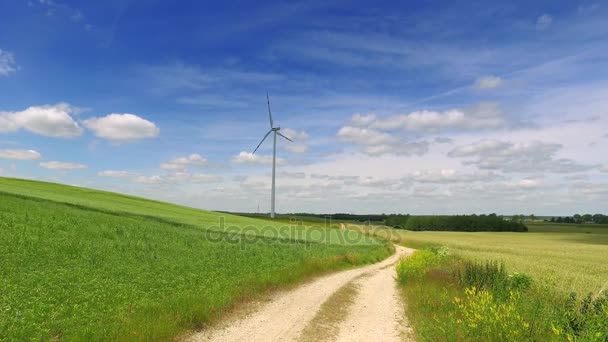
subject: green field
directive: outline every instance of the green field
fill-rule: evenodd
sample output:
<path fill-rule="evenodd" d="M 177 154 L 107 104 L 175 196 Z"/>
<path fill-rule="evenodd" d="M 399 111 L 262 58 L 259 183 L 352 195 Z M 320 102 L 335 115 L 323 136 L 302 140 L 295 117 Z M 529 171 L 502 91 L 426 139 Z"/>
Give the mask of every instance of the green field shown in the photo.
<path fill-rule="evenodd" d="M 327 236 L 324 228 L 299 225 L 294 226 L 210 212 L 127 196 L 81 188 L 39 182 L 0 178 L 0 340 L 42 340 L 55 339 L 78 340 L 168 340 L 190 329 L 196 329 L 214 320 L 235 304 L 267 289 L 294 283 L 307 277 L 327 271 L 380 260 L 390 253 L 386 245 L 374 239 L 364 238 L 357 233 L 330 229 Z M 225 227 L 221 229 L 220 217 L 224 218 Z"/>
<path fill-rule="evenodd" d="M 372 229 L 376 234 L 407 246 L 417 248 L 432 245 L 447 245 L 453 253 L 466 259 L 481 260 L 494 260 L 505 263 L 509 270 L 516 272 L 524 272 L 549 285 L 557 291 L 566 292 L 575 291 L 584 294 L 591 292 L 596 293 L 608 287 L 608 226 L 598 225 L 553 224 L 543 223 L 528 223 L 529 233 L 495 232 L 416 232 L 378 227 Z M 368 231 L 370 227 L 358 226 L 362 230 Z"/>
<path fill-rule="evenodd" d="M 521 233 L 414 232 L 382 228 L 372 229 L 376 234 L 392 238 L 395 242 L 420 249 L 411 258 L 403 259 L 396 268 L 406 304 L 405 312 L 414 329 L 418 341 L 596 341 L 608 341 L 608 227 L 599 225 L 555 225 L 535 222 L 528 225 L 531 232 Z M 358 228 L 371 232 L 369 227 Z"/>

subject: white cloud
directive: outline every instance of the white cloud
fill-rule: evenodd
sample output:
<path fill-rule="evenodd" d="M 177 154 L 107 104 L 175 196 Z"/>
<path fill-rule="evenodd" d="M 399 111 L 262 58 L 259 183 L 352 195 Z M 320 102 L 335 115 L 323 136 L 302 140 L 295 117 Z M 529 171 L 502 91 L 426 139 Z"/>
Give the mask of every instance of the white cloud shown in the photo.
<path fill-rule="evenodd" d="M 136 176 L 137 175 L 133 173 L 128 171 L 120 170 L 104 170 L 106 171 L 102 171 L 98 172 L 98 176 L 106 177 L 123 178 L 127 178 Z"/>
<path fill-rule="evenodd" d="M 448 153 L 449 157 L 465 158 L 470 157 L 474 159 L 463 162 L 466 165 L 474 165 L 481 169 L 500 170 L 507 172 L 541 172 L 570 173 L 590 170 L 596 166 L 580 164 L 570 159 L 562 158 L 555 158 L 555 154 L 563 147 L 559 144 L 536 141 L 512 143 L 514 142 L 494 140 L 482 140 L 467 145 L 457 146 Z"/>
<path fill-rule="evenodd" d="M 93 131 L 96 136 L 115 142 L 130 142 L 146 138 L 150 138 L 158 136 L 160 129 L 152 122 L 133 114 L 117 114 L 113 113 L 101 118 L 91 118 L 84 121 L 84 125 Z"/>
<path fill-rule="evenodd" d="M 443 169 L 438 171 L 416 171 L 403 178 L 413 181 L 423 183 L 435 183 L 439 184 L 448 183 L 458 183 L 463 182 L 467 183 L 474 182 L 486 182 L 504 179 L 504 177 L 494 172 L 489 171 L 470 173 L 465 173 L 459 172 L 453 169 Z"/>
<path fill-rule="evenodd" d="M 306 178 L 306 174 L 303 172 L 290 172 L 284 171 L 278 173 L 278 176 L 282 178 L 303 179 Z"/>
<path fill-rule="evenodd" d="M 0 50 L 0 76 L 7 76 L 15 72 L 17 68 L 13 54 L 8 52 L 1 49 Z"/>
<path fill-rule="evenodd" d="M 368 128 L 364 128 L 349 126 L 344 126 L 338 131 L 337 136 L 339 140 L 346 142 L 351 142 L 362 145 L 373 145 L 390 144 L 395 143 L 399 140 L 387 133 L 372 129 Z"/>
<path fill-rule="evenodd" d="M 466 109 L 454 109 L 441 112 L 424 110 L 410 113 L 384 117 L 374 117 L 375 121 L 368 117 L 364 121 L 369 122 L 369 127 L 382 130 L 388 130 L 403 129 L 415 131 L 433 131 L 441 129 L 484 129 L 499 128 L 505 126 L 506 124 L 503 114 L 497 104 L 493 103 L 482 103 Z M 353 120 L 359 123 L 363 121 L 353 116 Z"/>
<path fill-rule="evenodd" d="M 483 90 L 494 89 L 499 87 L 502 85 L 503 81 L 501 77 L 490 75 L 486 75 L 488 76 L 483 76 L 476 79 L 473 85 L 473 88 L 479 90 Z"/>
<path fill-rule="evenodd" d="M 214 183 L 219 182 L 223 179 L 222 178 L 221 176 L 205 174 L 193 174 L 189 176 L 189 181 L 195 183 Z"/>
<path fill-rule="evenodd" d="M 35 160 L 41 158 L 41 154 L 34 150 L 11 149 L 0 149 L 0 159 L 26 160 Z"/>
<path fill-rule="evenodd" d="M 83 130 L 77 122 L 73 120 L 71 114 L 76 113 L 80 110 L 65 103 L 59 103 L 54 105 L 34 106 L 18 112 L 0 112 L 0 132 L 14 132 L 21 128 L 44 136 L 54 137 L 71 138 L 81 135 Z"/>
<path fill-rule="evenodd" d="M 600 169 L 600 171 L 608 173 L 608 165 L 603 165 Z"/>
<path fill-rule="evenodd" d="M 283 128 L 282 127 L 281 132 L 283 134 L 294 141 L 299 140 L 303 141 L 308 139 L 309 137 L 307 133 L 303 131 L 297 131 L 293 129 L 289 128 Z"/>
<path fill-rule="evenodd" d="M 161 164 L 160 169 L 170 172 L 185 172 L 188 166 L 201 166 L 207 164 L 207 159 L 196 153 L 190 155 L 186 157 L 181 157 L 177 158 L 165 163 Z"/>
<path fill-rule="evenodd" d="M 309 146 L 305 144 L 298 144 L 295 143 L 291 144 L 285 145 L 285 149 L 293 153 L 300 154 L 307 153 L 309 150 Z"/>
<path fill-rule="evenodd" d="M 376 114 L 371 113 L 369 114 L 364 114 L 356 113 L 352 116 L 351 121 L 351 125 L 359 127 L 364 126 L 368 126 L 372 124 L 377 118 Z"/>
<path fill-rule="evenodd" d="M 241 151 L 237 156 L 233 157 L 232 162 L 239 164 L 272 164 L 272 155 L 262 155 L 254 154 L 249 152 Z M 284 160 L 280 158 L 277 158 L 277 164 L 283 164 Z"/>
<path fill-rule="evenodd" d="M 177 171 L 162 175 L 142 175 L 140 174 L 122 170 L 106 170 L 98 173 L 99 176 L 125 179 L 135 183 L 148 184 L 190 184 L 209 183 L 218 182 L 222 180 L 221 176 L 197 173 L 193 174 L 186 172 Z"/>
<path fill-rule="evenodd" d="M 131 180 L 137 183 L 148 184 L 159 184 L 163 182 L 164 180 L 162 176 L 158 175 L 148 176 L 143 175 L 139 175 L 134 177 Z"/>
<path fill-rule="evenodd" d="M 303 131 L 297 131 L 293 129 L 288 128 L 284 128 L 280 130 L 286 137 L 290 138 L 293 142 L 288 142 L 283 145 L 285 149 L 293 153 L 302 154 L 308 152 L 309 148 L 308 143 L 308 139 L 309 137 L 307 133 Z"/>
<path fill-rule="evenodd" d="M 393 135 L 373 129 L 348 126 L 344 126 L 338 131 L 337 136 L 340 141 L 354 143 L 360 146 L 361 152 L 373 156 L 377 156 L 387 154 L 391 154 L 407 156 L 414 155 L 422 155 L 428 152 L 430 144 L 426 141 L 416 142 L 409 142 L 403 141 L 399 138 Z"/>
<path fill-rule="evenodd" d="M 72 170 L 87 169 L 87 166 L 82 164 L 66 162 L 53 161 L 49 161 L 47 162 L 41 162 L 40 165 L 41 167 L 52 170 Z"/>
<path fill-rule="evenodd" d="M 418 142 L 401 142 L 393 144 L 382 144 L 369 146 L 365 146 L 362 150 L 365 154 L 373 156 L 377 156 L 387 154 L 391 154 L 403 156 L 422 155 L 426 154 L 429 150 L 429 143 L 425 141 Z"/>
<path fill-rule="evenodd" d="M 547 14 L 543 14 L 537 18 L 536 25 L 537 28 L 542 30 L 547 28 L 551 25 L 553 21 L 553 17 L 551 15 Z"/>

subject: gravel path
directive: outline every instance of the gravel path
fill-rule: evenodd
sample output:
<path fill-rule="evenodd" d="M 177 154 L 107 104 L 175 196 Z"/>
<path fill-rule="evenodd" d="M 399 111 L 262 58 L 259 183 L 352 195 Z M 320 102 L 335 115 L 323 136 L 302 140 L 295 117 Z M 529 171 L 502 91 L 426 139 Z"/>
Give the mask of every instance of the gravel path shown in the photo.
<path fill-rule="evenodd" d="M 402 256 L 411 254 L 413 250 L 397 246 L 395 254 L 380 263 L 327 275 L 291 290 L 274 294 L 267 303 L 263 304 L 252 313 L 229 320 L 223 324 L 187 337 L 186 341 L 297 341 L 303 330 L 316 315 L 320 307 L 332 294 L 351 281 L 355 281 L 359 289 L 355 301 L 343 321 L 336 322 L 339 326 L 339 341 L 392 341 L 403 340 L 402 331 L 406 325 L 402 320 L 403 309 L 396 287 L 394 265 Z M 319 340 L 324 340 L 324 336 L 319 336 Z"/>

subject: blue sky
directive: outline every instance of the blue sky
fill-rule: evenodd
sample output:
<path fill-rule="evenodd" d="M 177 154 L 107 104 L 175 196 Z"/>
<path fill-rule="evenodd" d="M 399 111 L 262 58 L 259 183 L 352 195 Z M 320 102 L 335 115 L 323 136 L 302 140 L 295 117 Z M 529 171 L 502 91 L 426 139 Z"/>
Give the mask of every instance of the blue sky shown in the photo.
<path fill-rule="evenodd" d="M 278 212 L 406 212 L 423 214 L 484 212 L 554 214 L 604 211 L 608 198 L 608 30 L 608 3 L 594 1 L 518 1 L 506 3 L 482 1 L 424 2 L 303 1 L 295 3 L 170 1 L 114 1 L 92 2 L 35 0 L 0 2 L 0 174 L 53 181 L 129 193 L 215 210 L 269 211 L 270 144 L 266 144 L 254 157 L 250 153 L 267 130 L 265 95 L 269 91 L 275 120 L 296 143 L 279 141 Z"/>

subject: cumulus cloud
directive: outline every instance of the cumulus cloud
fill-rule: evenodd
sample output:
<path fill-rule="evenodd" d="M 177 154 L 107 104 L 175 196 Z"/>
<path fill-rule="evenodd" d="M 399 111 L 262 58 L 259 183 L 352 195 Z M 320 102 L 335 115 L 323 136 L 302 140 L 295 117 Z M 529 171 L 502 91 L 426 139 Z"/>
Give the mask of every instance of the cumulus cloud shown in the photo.
<path fill-rule="evenodd" d="M 379 118 L 372 122 L 370 126 L 374 128 L 386 130 L 403 129 L 415 131 L 435 131 L 441 129 L 489 129 L 503 127 L 506 123 L 502 112 L 496 103 L 482 103 L 466 109 L 454 109 L 441 112 L 424 110 L 412 112 L 408 114 L 404 114 Z"/>
<path fill-rule="evenodd" d="M 391 134 L 370 128 L 364 128 L 352 126 L 344 126 L 338 131 L 337 136 L 340 141 L 354 143 L 360 146 L 361 152 L 373 156 L 378 156 L 386 154 L 390 154 L 407 156 L 416 155 L 422 155 L 428 152 L 430 144 L 426 141 L 416 142 L 407 142 Z"/>
<path fill-rule="evenodd" d="M 8 52 L 1 49 L 0 50 L 0 76 L 7 76 L 15 72 L 17 67 L 15 61 L 13 54 Z"/>
<path fill-rule="evenodd" d="M 476 79 L 473 85 L 473 88 L 479 90 L 483 90 L 494 89 L 499 87 L 502 85 L 503 81 L 501 77 L 490 75 L 486 75 L 488 76 L 483 76 Z"/>
<path fill-rule="evenodd" d="M 468 145 L 458 146 L 448 153 L 448 157 L 461 158 L 470 158 L 463 163 L 469 165 L 474 165 L 481 169 L 496 170 L 501 170 L 505 172 L 541 172 L 570 173 L 584 171 L 592 169 L 597 166 L 580 164 L 570 159 L 560 158 L 555 158 L 555 154 L 563 147 L 560 144 L 537 141 L 513 143 L 513 142 L 494 140 L 482 140 Z"/>
<path fill-rule="evenodd" d="M 67 162 L 51 161 L 47 161 L 49 162 L 41 162 L 39 165 L 44 168 L 52 170 L 72 170 L 87 169 L 87 166 L 83 164 L 73 163 Z"/>
<path fill-rule="evenodd" d="M 0 159 L 24 160 L 35 160 L 41 158 L 41 154 L 34 150 L 12 149 L 0 149 Z"/>
<path fill-rule="evenodd" d="M 553 21 L 553 17 L 551 15 L 547 14 L 543 14 L 537 18 L 536 25 L 537 28 L 542 30 L 547 28 L 551 25 Z"/>
<path fill-rule="evenodd" d="M 142 139 L 155 137 L 159 135 L 160 131 L 158 127 L 152 122 L 133 114 L 118 114 L 114 113 L 100 118 L 92 118 L 88 119 L 83 122 L 86 127 L 93 131 L 96 136 L 118 143 L 131 142 Z"/>
<path fill-rule="evenodd" d="M 397 138 L 387 133 L 382 132 L 374 129 L 368 128 L 363 128 L 352 126 L 344 126 L 338 131 L 337 136 L 339 140 L 346 142 L 351 142 L 362 145 L 375 145 L 396 143 L 398 140 Z"/>
<path fill-rule="evenodd" d="M 76 113 L 80 110 L 65 103 L 59 103 L 54 105 L 32 106 L 22 111 L 14 112 L 0 112 L 0 132 L 13 132 L 22 129 L 45 136 L 53 137 L 70 138 L 81 135 L 83 130 L 77 122 L 70 115 Z"/>
<path fill-rule="evenodd" d="M 233 162 L 239 164 L 272 164 L 272 155 L 261 155 L 255 154 L 248 152 L 242 151 L 232 159 Z M 284 160 L 280 158 L 277 158 L 277 164 L 283 164 Z"/>
<path fill-rule="evenodd" d="M 196 153 L 185 157 L 181 157 L 177 158 L 165 163 L 161 164 L 160 169 L 171 172 L 185 172 L 188 166 L 201 166 L 207 164 L 207 159 Z"/>
<path fill-rule="evenodd" d="M 389 141 L 394 141 L 386 131 L 400 130 L 433 132 L 444 129 L 457 130 L 497 129 L 507 125 L 504 115 L 496 103 L 482 103 L 463 109 L 453 109 L 445 111 L 431 111 L 427 110 L 415 111 L 411 113 L 380 117 L 375 114 L 354 114 L 347 126 L 342 127 L 338 134 L 343 140 L 365 139 L 369 144 L 378 144 L 371 139 L 385 139 Z"/>

